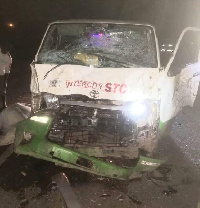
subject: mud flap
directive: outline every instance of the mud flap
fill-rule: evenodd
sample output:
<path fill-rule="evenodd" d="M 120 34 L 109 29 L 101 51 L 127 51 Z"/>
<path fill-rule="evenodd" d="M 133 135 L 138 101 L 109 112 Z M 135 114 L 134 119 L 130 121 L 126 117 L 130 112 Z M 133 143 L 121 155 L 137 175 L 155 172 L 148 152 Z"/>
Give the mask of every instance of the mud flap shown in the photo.
<path fill-rule="evenodd" d="M 161 104 L 160 117 L 161 122 L 160 127 L 161 134 L 169 133 L 169 127 L 173 122 L 173 118 L 186 106 L 190 106 L 192 107 L 196 98 L 198 90 L 200 78 L 200 58 L 199 54 L 200 50 L 200 29 L 196 28 L 186 28 L 182 33 L 175 48 L 173 57 L 170 60 L 166 68 L 165 73 L 164 84 L 162 88 Z"/>
<path fill-rule="evenodd" d="M 27 155 L 44 160 L 53 162 L 57 165 L 65 167 L 77 169 L 106 177 L 115 178 L 123 180 L 132 179 L 136 175 L 140 173 L 153 170 L 165 162 L 160 160 L 140 156 L 136 166 L 128 168 L 118 166 L 105 162 L 101 160 L 66 148 L 60 145 L 51 142 L 46 139 L 47 135 L 51 126 L 52 117 L 40 117 L 34 116 L 18 124 L 16 133 L 15 148 L 15 152 L 19 154 Z M 32 137 L 29 141 L 25 135 L 32 135 Z"/>

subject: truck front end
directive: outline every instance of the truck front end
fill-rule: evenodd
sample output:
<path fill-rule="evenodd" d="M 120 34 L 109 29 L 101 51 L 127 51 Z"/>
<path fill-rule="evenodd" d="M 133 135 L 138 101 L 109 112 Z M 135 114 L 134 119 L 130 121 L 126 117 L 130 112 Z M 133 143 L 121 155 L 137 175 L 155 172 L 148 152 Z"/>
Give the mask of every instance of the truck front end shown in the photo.
<path fill-rule="evenodd" d="M 32 98 L 32 108 L 34 115 L 27 120 L 22 122 L 18 127 L 16 143 L 16 152 L 55 162 L 56 164 L 119 179 L 129 179 L 141 172 L 153 170 L 163 162 L 152 158 L 155 149 L 159 140 L 158 133 L 160 110 L 160 84 L 161 80 L 159 70 L 160 66 L 158 45 L 154 29 L 151 25 L 116 22 L 86 21 L 61 21 L 50 24 L 32 66 L 32 78 L 31 82 Z"/>

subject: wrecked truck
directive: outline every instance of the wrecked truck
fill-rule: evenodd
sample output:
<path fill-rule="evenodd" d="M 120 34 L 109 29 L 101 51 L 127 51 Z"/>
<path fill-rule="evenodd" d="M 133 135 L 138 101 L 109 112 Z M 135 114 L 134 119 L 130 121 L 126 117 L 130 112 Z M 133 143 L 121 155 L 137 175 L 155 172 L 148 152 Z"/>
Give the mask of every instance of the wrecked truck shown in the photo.
<path fill-rule="evenodd" d="M 78 169 L 103 176 L 121 179 L 131 179 L 142 172 L 151 171 L 161 165 L 164 161 L 153 157 L 159 141 L 159 128 L 164 128 L 164 123 L 174 117 L 174 112 L 168 113 L 166 111 L 172 101 L 166 100 L 175 84 L 173 76 L 168 76 L 166 70 L 161 69 L 158 43 L 154 27 L 150 25 L 127 22 L 77 20 L 53 22 L 49 25 L 34 60 L 31 65 L 32 71 L 31 83 L 32 101 L 32 113 L 29 118 L 19 123 L 15 135 L 15 153 L 27 155 L 53 162 L 57 165 L 65 167 Z M 163 83 L 167 84 L 163 88 Z M 171 84 L 172 88 L 167 88 Z"/>

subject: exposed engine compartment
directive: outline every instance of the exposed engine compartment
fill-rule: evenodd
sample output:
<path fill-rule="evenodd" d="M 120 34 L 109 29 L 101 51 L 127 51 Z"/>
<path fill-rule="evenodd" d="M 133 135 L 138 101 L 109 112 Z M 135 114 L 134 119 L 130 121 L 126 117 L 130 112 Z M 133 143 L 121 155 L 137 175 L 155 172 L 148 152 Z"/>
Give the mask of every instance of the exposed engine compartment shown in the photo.
<path fill-rule="evenodd" d="M 128 146 L 133 139 L 137 129 L 135 123 L 123 115 L 122 112 L 102 109 L 96 109 L 79 106 L 71 106 L 67 112 L 58 114 L 53 122 L 53 126 L 49 134 L 49 139 L 57 141 L 63 143 L 68 145 L 66 146 L 83 145 L 88 145 L 94 147 L 102 147 L 100 146 L 109 147 Z"/>
<path fill-rule="evenodd" d="M 85 102 L 85 106 L 61 104 L 55 112 L 54 118 L 51 129 L 48 135 L 49 140 L 60 144 L 68 148 L 83 152 L 89 154 L 102 157 L 107 156 L 123 157 L 133 158 L 134 147 L 136 149 L 144 147 L 145 140 L 148 137 L 154 138 L 157 134 L 158 126 L 158 103 L 153 103 L 149 104 L 150 111 L 149 115 L 144 118 L 148 121 L 142 126 L 138 127 L 137 120 L 131 117 L 128 113 L 121 110 L 118 110 L 111 106 L 104 110 L 100 104 L 98 108 L 94 108 L 93 104 L 89 104 Z M 101 154 L 97 154 L 95 153 L 101 150 Z"/>

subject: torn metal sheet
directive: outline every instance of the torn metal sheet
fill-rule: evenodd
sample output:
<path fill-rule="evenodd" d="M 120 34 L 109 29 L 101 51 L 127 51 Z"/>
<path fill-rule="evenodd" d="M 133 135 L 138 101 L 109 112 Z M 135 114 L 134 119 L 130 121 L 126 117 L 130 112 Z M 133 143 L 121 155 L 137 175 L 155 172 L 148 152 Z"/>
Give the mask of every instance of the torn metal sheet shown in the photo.
<path fill-rule="evenodd" d="M 89 172 L 95 174 L 113 178 L 117 178 L 123 180 L 132 179 L 136 175 L 142 172 L 147 171 L 151 171 L 155 169 L 165 161 L 141 156 L 136 164 L 129 168 L 118 166 L 111 163 L 105 162 L 103 160 L 92 157 L 64 147 L 49 141 L 47 138 L 47 135 L 51 127 L 52 119 L 50 115 L 45 117 L 47 122 L 42 122 L 43 118 L 35 120 L 32 119 L 28 119 L 19 123 L 16 133 L 15 148 L 15 152 L 18 154 L 22 154 L 32 156 L 36 158 L 42 159 L 53 162 L 57 165 L 63 166 L 64 167 L 73 168 Z M 28 141 L 24 137 L 24 132 L 30 132 L 32 136 L 32 139 Z M 42 117 L 40 114 L 38 117 Z M 40 129 L 40 131 L 37 130 Z"/>

